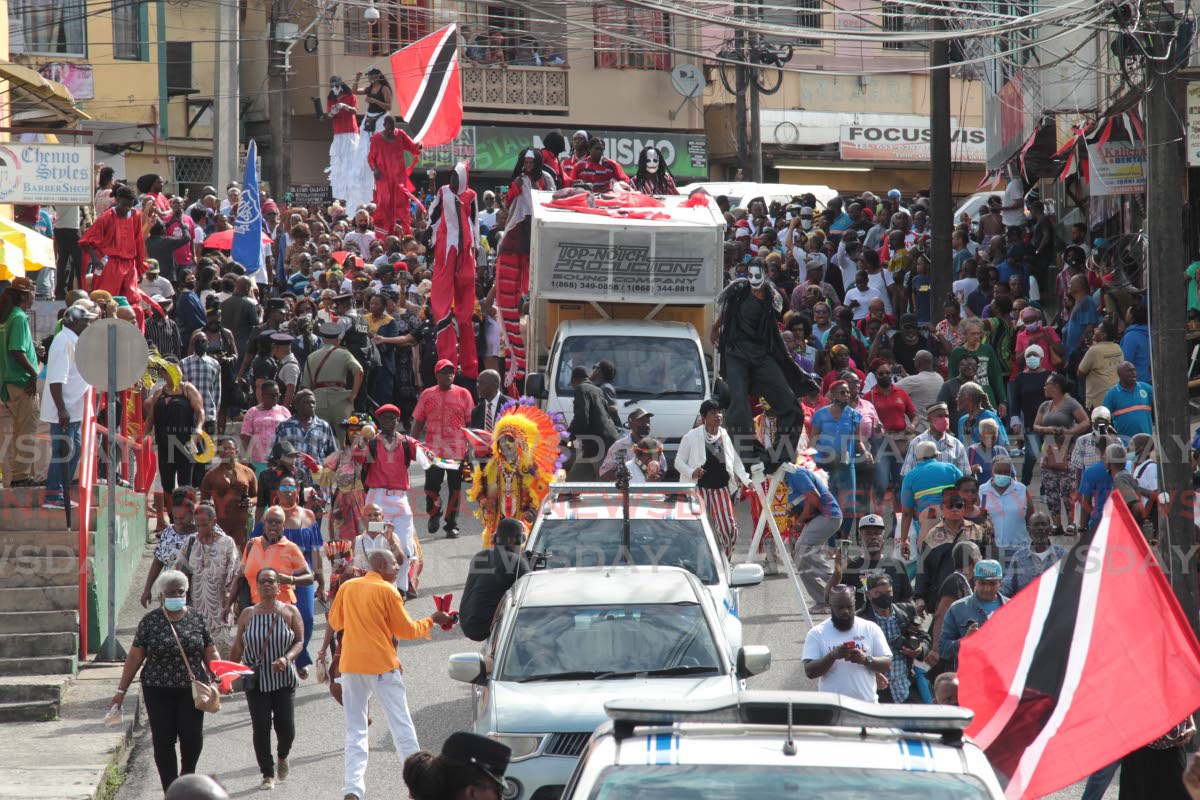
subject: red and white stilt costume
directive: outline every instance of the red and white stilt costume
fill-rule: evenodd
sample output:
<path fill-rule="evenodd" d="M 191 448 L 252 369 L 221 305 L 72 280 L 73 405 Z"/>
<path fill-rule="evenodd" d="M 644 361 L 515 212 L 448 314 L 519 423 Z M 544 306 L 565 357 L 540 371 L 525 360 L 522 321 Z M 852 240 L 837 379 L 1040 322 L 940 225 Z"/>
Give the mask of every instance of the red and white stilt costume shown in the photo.
<path fill-rule="evenodd" d="M 478 377 L 478 359 L 472 319 L 476 300 L 475 288 L 478 229 L 476 193 L 468 187 L 468 166 L 464 161 L 456 166 L 457 192 L 448 183 L 440 189 L 429 209 L 430 219 L 433 231 L 433 275 L 431 301 L 437 336 L 438 359 L 448 359 L 458 364 L 463 375 L 472 379 Z"/>
<path fill-rule="evenodd" d="M 124 296 L 134 305 L 139 297 L 137 285 L 147 268 L 147 253 L 142 233 L 141 214 L 133 209 L 126 218 L 118 216 L 115 207 L 101 214 L 80 240 L 79 245 L 84 248 L 92 247 L 109 259 L 102 272 L 94 276 L 90 290 L 105 290 L 115 297 Z"/>
<path fill-rule="evenodd" d="M 391 234 L 398 219 L 404 234 L 412 234 L 411 205 L 413 186 L 409 178 L 409 167 L 405 159 L 405 153 L 420 154 L 422 147 L 402 131 L 386 125 L 384 131 L 371 136 L 368 164 L 375 174 L 374 200 L 376 209 L 373 220 L 377 233 L 381 232 L 384 237 Z M 390 128 L 393 136 L 387 137 Z"/>
<path fill-rule="evenodd" d="M 505 380 L 506 387 L 520 386 L 525 374 L 526 356 L 524 339 L 520 324 L 520 301 L 529 293 L 530 273 L 529 259 L 533 201 L 532 190 L 551 190 L 554 186 L 542 175 L 540 157 L 538 153 L 534 178 L 523 172 L 514 177 L 506 197 L 509 213 L 504 235 L 501 241 L 496 266 L 496 302 L 501 318 L 503 338 L 508 350 L 508 364 Z M 529 150 L 522 154 L 522 158 L 537 151 Z"/>

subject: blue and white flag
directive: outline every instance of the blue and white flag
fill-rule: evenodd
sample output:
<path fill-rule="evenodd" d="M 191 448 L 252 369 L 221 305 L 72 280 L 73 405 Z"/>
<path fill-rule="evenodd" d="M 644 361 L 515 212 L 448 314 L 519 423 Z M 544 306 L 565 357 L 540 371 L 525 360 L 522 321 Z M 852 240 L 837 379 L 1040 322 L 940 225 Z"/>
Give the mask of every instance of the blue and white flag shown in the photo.
<path fill-rule="evenodd" d="M 245 177 L 234 225 L 234 233 L 231 256 L 234 261 L 242 265 L 255 282 L 261 284 L 271 283 L 265 265 L 266 246 L 263 240 L 263 224 L 257 167 L 256 143 L 251 139 L 247 151 Z"/>

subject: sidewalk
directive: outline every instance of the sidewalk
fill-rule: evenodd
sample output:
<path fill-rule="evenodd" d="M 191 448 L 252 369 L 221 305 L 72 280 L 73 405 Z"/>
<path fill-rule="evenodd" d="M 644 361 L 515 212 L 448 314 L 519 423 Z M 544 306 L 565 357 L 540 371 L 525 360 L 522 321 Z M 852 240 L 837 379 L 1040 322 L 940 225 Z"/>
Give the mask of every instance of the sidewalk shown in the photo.
<path fill-rule="evenodd" d="M 85 664 L 69 687 L 62 702 L 60 719 L 49 722 L 14 723 L 6 726 L 0 741 L 0 798 L 24 798 L 54 800 L 106 800 L 115 794 L 141 714 L 140 684 L 135 683 L 126 699 L 122 725 L 106 729 L 102 720 L 109 707 L 122 670 L 122 664 Z"/>

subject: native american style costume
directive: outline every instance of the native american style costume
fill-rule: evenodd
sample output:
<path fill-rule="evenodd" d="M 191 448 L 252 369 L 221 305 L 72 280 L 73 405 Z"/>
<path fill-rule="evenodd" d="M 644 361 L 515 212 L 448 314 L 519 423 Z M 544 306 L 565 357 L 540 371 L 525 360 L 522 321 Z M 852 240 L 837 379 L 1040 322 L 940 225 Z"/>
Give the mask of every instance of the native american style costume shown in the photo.
<path fill-rule="evenodd" d="M 506 517 L 518 518 L 528 525 L 549 492 L 549 486 L 566 459 L 559 442 L 568 435 L 560 417 L 556 414 L 551 415 L 537 407 L 534 398 L 524 397 L 507 404 L 502 408 L 492 430 L 491 457 L 484 465 L 476 465 L 468 499 L 479 504 L 476 515 L 483 523 L 483 547 L 491 547 L 494 533 L 500 520 Z"/>
<path fill-rule="evenodd" d="M 441 187 L 429 209 L 430 221 L 433 231 L 433 273 L 431 301 L 437 335 L 437 357 L 456 363 L 465 377 L 475 379 L 479 371 L 473 321 L 476 299 L 475 286 L 478 237 L 476 193 L 468 187 L 468 164 L 460 161 L 450 183 Z"/>
<path fill-rule="evenodd" d="M 423 148 L 403 131 L 395 127 L 393 118 L 385 117 L 383 131 L 370 137 L 367 161 L 370 170 L 379 174 L 374 183 L 374 201 L 376 205 L 373 221 L 377 235 L 387 236 L 391 234 L 398 219 L 403 233 L 407 235 L 412 233 L 412 204 L 414 187 L 409 176 L 410 168 L 405 157 L 406 152 L 418 157 Z"/>
<path fill-rule="evenodd" d="M 678 190 L 662 153 L 656 146 L 646 146 L 639 155 L 638 168 L 631 182 L 634 190 L 650 195 L 679 195 Z"/>
<path fill-rule="evenodd" d="M 334 199 L 345 201 L 347 211 L 351 214 L 371 201 L 373 186 L 373 178 L 367 163 L 368 139 L 360 134 L 356 113 L 357 101 L 352 90 L 337 76 L 330 76 L 331 89 L 327 98 L 327 112 L 332 122 L 333 138 L 329 152 L 330 164 L 327 169 Z M 339 105 L 348 107 L 334 110 Z"/>
<path fill-rule="evenodd" d="M 513 171 L 512 181 L 506 197 L 506 204 L 509 210 L 507 224 L 500 244 L 496 266 L 496 305 L 499 311 L 503 340 L 507 348 L 508 366 L 504 382 L 506 387 L 519 386 L 524 377 L 526 365 L 526 353 L 523 332 L 520 325 L 520 300 L 529 293 L 530 273 L 529 260 L 534 190 L 550 191 L 554 189 L 554 179 L 544 171 L 541 152 L 531 148 L 522 152 Z M 527 158 L 533 160 L 528 170 L 524 162 Z"/>
<path fill-rule="evenodd" d="M 114 207 L 100 215 L 78 242 L 82 248 L 92 247 L 109 259 L 101 272 L 93 275 L 91 291 L 102 290 L 108 291 L 113 297 L 124 296 L 134 305 L 140 296 L 137 285 L 148 268 L 145 241 L 142 235 L 141 214 L 132 209 L 127 217 L 120 217 Z"/>

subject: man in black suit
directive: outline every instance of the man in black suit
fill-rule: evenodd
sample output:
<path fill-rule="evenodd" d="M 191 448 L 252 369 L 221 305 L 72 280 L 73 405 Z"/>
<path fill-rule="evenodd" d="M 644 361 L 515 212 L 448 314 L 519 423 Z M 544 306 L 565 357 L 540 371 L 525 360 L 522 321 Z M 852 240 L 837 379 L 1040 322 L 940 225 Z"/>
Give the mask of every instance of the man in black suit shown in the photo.
<path fill-rule="evenodd" d="M 873 622 L 880 626 L 893 654 L 892 668 L 887 676 L 889 685 L 879 690 L 878 694 L 880 703 L 921 702 L 912 680 L 914 676 L 913 662 L 923 660 L 931 648 L 930 635 L 914 622 L 916 614 L 914 607 L 907 603 L 894 603 L 892 579 L 885 571 L 869 574 L 865 579 L 867 605 L 857 614 L 861 618 Z"/>
<path fill-rule="evenodd" d="M 496 420 L 500 414 L 500 410 L 514 399 L 500 393 L 501 377 L 497 371 L 488 369 L 481 372 L 477 380 L 477 391 L 479 399 L 473 411 L 470 422 L 470 427 L 479 430 L 492 431 Z"/>
<path fill-rule="evenodd" d="M 572 419 L 568 429 L 573 438 L 574 462 L 568 477 L 569 481 L 580 482 L 595 481 L 598 477 L 599 466 L 603 457 L 618 437 L 618 432 L 609 413 L 607 401 L 601 389 L 590 381 L 588 367 L 575 366 L 571 374 L 571 386 L 575 393 Z"/>

